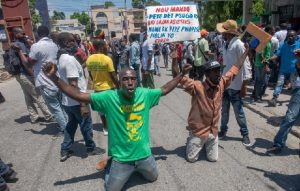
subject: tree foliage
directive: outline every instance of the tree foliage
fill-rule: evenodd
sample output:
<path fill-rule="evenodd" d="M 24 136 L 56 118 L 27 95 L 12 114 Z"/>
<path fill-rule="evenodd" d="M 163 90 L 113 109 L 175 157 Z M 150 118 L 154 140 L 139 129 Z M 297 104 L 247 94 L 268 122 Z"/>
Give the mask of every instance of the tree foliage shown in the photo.
<path fill-rule="evenodd" d="M 147 0 L 145 4 L 147 5 L 145 6 L 157 6 L 161 5 L 161 3 L 155 0 Z"/>
<path fill-rule="evenodd" d="M 252 14 L 256 16 L 260 16 L 265 13 L 265 1 L 263 0 L 254 0 L 252 5 L 251 12 Z"/>
<path fill-rule="evenodd" d="M 53 11 L 53 16 L 50 18 L 53 20 L 64 20 L 66 17 L 64 13 L 65 12 Z"/>
<path fill-rule="evenodd" d="M 135 8 L 144 8 L 146 6 L 157 6 L 162 4 L 156 0 L 132 0 L 132 7 Z"/>
<path fill-rule="evenodd" d="M 105 8 L 114 7 L 115 7 L 115 4 L 111 1 L 106 1 L 104 4 Z"/>
<path fill-rule="evenodd" d="M 32 23 L 33 29 L 36 29 L 37 24 L 41 22 L 41 17 L 37 12 L 35 8 L 36 0 L 29 0 L 29 9 L 31 17 L 31 21 Z"/>
<path fill-rule="evenodd" d="M 222 22 L 226 21 L 227 19 L 231 19 L 236 20 L 241 17 L 242 17 L 242 12 L 243 2 L 241 1 L 217 1 L 215 2 L 208 2 L 204 4 L 203 5 L 202 13 L 203 19 L 203 28 L 205 28 L 208 30 L 215 30 L 216 24 Z"/>
<path fill-rule="evenodd" d="M 79 23 L 81 23 L 83 25 L 88 25 L 86 24 L 90 23 L 90 18 L 88 14 L 84 12 L 75 12 L 69 17 L 72 19 L 78 19 Z"/>
<path fill-rule="evenodd" d="M 79 13 L 81 12 L 75 12 L 69 17 L 72 19 L 78 19 L 79 23 L 83 25 L 85 25 L 87 33 L 90 34 L 92 31 L 91 27 L 92 23 L 91 24 L 91 19 L 87 13 L 83 12 Z"/>

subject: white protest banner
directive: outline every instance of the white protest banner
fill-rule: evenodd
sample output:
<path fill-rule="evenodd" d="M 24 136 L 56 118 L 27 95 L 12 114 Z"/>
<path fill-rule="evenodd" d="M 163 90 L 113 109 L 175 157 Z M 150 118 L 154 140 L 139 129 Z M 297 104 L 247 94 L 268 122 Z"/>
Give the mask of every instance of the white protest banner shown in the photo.
<path fill-rule="evenodd" d="M 157 43 L 174 42 L 179 41 L 194 40 L 200 37 L 200 29 L 196 5 L 175 5 L 171 6 L 155 6 L 147 7 L 147 37 L 148 35 L 147 41 L 151 43 Z"/>

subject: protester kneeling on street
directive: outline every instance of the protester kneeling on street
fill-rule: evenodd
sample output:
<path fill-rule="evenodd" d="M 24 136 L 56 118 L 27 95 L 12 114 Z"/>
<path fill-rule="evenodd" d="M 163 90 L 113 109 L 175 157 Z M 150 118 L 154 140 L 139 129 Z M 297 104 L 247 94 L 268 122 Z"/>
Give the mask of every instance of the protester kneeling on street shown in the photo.
<path fill-rule="evenodd" d="M 56 75 L 57 66 L 49 63 L 43 70 L 50 79 L 68 96 L 78 101 L 85 103 L 90 103 L 93 110 L 105 113 L 108 123 L 108 155 L 110 159 L 107 163 L 105 170 L 105 186 L 106 190 L 111 191 L 121 190 L 132 174 L 132 173 L 137 172 L 141 173 L 145 179 L 151 182 L 156 180 L 158 176 L 158 172 L 155 160 L 151 153 L 149 131 L 149 117 L 150 109 L 159 103 L 160 97 L 165 95 L 172 91 L 183 77 L 191 68 L 190 64 L 183 68 L 183 72 L 160 88 L 156 89 L 152 89 L 137 87 L 137 79 L 135 71 L 126 67 L 119 73 L 120 85 L 120 90 L 111 90 L 95 93 L 84 93 L 73 87 L 67 84 Z"/>
<path fill-rule="evenodd" d="M 230 70 L 223 76 L 221 74 L 221 69 L 222 65 L 216 61 L 207 62 L 204 66 L 206 81 L 196 81 L 184 76 L 180 83 L 188 94 L 192 95 L 191 107 L 188 118 L 188 124 L 189 136 L 187 139 L 186 156 L 188 162 L 195 162 L 198 160 L 199 154 L 204 146 L 206 150 L 207 159 L 212 162 L 216 162 L 218 158 L 218 123 L 220 118 L 220 114 L 223 92 L 229 86 L 233 79 L 239 72 L 240 69 L 243 65 L 248 53 L 248 45 L 245 51 L 236 64 L 232 66 Z"/>

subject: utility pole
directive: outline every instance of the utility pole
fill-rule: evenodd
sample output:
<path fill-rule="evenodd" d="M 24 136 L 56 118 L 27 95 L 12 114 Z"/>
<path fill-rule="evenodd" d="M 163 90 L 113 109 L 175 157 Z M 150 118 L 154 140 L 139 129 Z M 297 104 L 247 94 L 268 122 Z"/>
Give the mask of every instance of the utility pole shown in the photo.
<path fill-rule="evenodd" d="M 251 21 L 251 16 L 250 9 L 252 5 L 252 0 L 243 0 L 243 24 L 247 24 L 246 25 Z"/>
<path fill-rule="evenodd" d="M 125 28 L 125 33 L 127 39 L 128 36 L 128 27 L 127 12 L 127 0 L 124 0 L 125 4 L 124 20 L 124 23 L 123 24 Z"/>

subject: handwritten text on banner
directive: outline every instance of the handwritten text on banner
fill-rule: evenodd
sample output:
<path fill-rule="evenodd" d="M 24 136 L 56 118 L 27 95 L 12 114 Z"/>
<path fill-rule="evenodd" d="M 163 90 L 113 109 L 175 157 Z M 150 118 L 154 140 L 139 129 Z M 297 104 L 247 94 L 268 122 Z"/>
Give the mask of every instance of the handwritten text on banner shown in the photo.
<path fill-rule="evenodd" d="M 155 43 L 174 42 L 179 41 L 194 40 L 200 37 L 200 28 L 198 18 L 197 10 L 195 5 L 177 5 L 173 6 L 155 6 L 147 7 L 147 28 L 148 32 L 147 33 L 148 37 L 147 41 L 151 43 Z"/>

